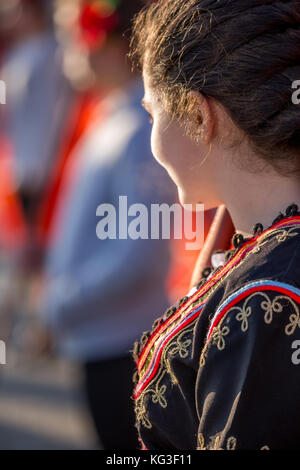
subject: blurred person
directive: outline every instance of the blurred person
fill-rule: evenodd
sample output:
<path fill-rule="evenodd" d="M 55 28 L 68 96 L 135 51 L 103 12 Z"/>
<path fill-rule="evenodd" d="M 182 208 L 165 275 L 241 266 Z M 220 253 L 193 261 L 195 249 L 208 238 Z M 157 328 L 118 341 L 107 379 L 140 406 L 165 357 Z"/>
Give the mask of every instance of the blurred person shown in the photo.
<path fill-rule="evenodd" d="M 63 74 L 59 46 L 55 38 L 52 22 L 51 10 L 52 0 L 2 0 L 0 7 L 0 36 L 6 41 L 6 48 L 2 58 L 0 77 L 6 84 L 7 95 L 5 109 L 0 127 L 0 131 L 10 141 L 14 163 L 15 185 L 19 192 L 27 218 L 31 224 L 54 158 L 60 135 L 60 129 L 67 111 L 71 93 L 70 88 Z"/>
<path fill-rule="evenodd" d="M 41 338 L 43 343 L 43 335 L 38 329 L 31 307 L 36 278 L 39 274 L 43 253 L 43 247 L 36 229 L 37 220 L 52 171 L 55 165 L 66 118 L 73 98 L 74 93 L 63 72 L 61 47 L 55 36 L 53 21 L 53 0 L 0 0 L 0 38 L 1 42 L 0 71 L 0 80 L 4 80 L 6 87 L 6 104 L 1 106 L 0 127 L 0 166 L 1 174 L 0 201 L 0 249 L 2 274 L 10 288 L 6 289 L 0 301 L 2 318 L 7 317 L 10 328 L 9 334 L 16 349 L 23 352 L 17 356 L 22 360 L 26 352 L 30 353 L 32 346 L 31 338 Z"/>
<path fill-rule="evenodd" d="M 55 348 L 57 352 L 83 365 L 88 403 L 101 443 L 105 449 L 134 449 L 138 447 L 131 396 L 134 366 L 129 352 L 135 339 L 152 324 L 157 309 L 166 308 L 168 304 L 165 282 L 170 260 L 168 240 L 98 239 L 95 230 L 100 219 L 95 215 L 99 204 L 111 204 L 118 212 L 119 196 L 127 196 L 128 207 L 136 203 L 143 203 L 149 210 L 152 203 L 173 202 L 174 192 L 165 172 L 154 162 L 149 145 L 150 129 L 149 118 L 140 105 L 143 94 L 143 87 L 140 78 L 132 74 L 126 59 L 129 44 L 122 34 L 130 28 L 132 15 L 143 5 L 142 1 L 134 0 L 129 3 L 124 1 L 83 2 L 80 20 L 83 35 L 90 47 L 90 60 L 94 70 L 100 92 L 99 112 L 73 151 L 76 155 L 70 159 L 63 190 L 54 219 L 45 267 L 44 291 L 41 308 L 43 320 L 51 332 Z"/>

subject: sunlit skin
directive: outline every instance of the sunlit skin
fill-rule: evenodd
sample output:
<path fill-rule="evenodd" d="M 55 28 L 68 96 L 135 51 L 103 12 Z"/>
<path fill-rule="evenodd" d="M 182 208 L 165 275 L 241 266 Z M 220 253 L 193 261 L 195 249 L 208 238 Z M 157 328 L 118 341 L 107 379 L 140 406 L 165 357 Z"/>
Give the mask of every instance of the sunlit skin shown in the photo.
<path fill-rule="evenodd" d="M 210 98 L 208 99 L 200 94 L 196 95 L 198 105 L 196 110 L 199 114 L 199 137 L 196 141 L 185 132 L 183 127 L 166 112 L 164 104 L 157 91 L 151 87 L 149 76 L 145 70 L 143 74 L 145 93 L 143 101 L 143 105 L 150 115 L 153 124 L 151 139 L 152 152 L 157 161 L 165 168 L 177 186 L 181 204 L 203 202 L 206 210 L 222 204 L 226 205 L 232 217 L 236 230 L 246 235 L 251 235 L 253 226 L 258 222 L 262 223 L 266 228 L 270 226 L 274 218 L 289 205 L 294 202 L 300 206 L 300 192 L 299 175 L 285 177 L 278 173 L 271 167 L 261 163 L 261 159 L 251 152 L 247 139 L 242 139 L 243 135 L 229 118 L 223 107 Z M 239 145 L 231 146 L 233 136 L 241 137 Z M 249 161 L 260 170 L 249 172 Z M 238 160 L 246 164 L 237 165 Z"/>

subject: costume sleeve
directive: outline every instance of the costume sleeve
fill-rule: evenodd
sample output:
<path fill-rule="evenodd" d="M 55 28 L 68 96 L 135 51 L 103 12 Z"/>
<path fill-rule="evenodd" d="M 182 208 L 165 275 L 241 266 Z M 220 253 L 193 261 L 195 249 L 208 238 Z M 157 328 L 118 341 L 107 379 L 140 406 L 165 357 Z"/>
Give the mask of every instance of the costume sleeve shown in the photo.
<path fill-rule="evenodd" d="M 231 295 L 215 312 L 207 335 L 205 348 L 202 352 L 196 384 L 196 403 L 199 420 L 198 439 L 198 450 L 217 449 L 231 450 L 236 449 L 256 450 L 265 449 L 299 449 L 300 437 L 300 362 L 299 358 L 300 334 L 300 289 L 284 282 L 260 281 L 248 285 Z"/>

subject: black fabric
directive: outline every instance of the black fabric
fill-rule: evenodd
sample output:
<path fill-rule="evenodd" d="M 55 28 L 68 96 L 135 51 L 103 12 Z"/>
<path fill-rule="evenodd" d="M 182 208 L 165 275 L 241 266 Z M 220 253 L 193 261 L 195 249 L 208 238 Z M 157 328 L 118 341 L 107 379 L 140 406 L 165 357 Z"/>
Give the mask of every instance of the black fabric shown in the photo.
<path fill-rule="evenodd" d="M 104 449 L 112 450 L 125 449 L 138 449 L 139 447 L 137 431 L 134 425 L 135 420 L 132 399 L 132 375 L 134 371 L 134 363 L 130 355 L 105 361 L 92 362 L 84 364 L 86 394 L 89 407 L 98 435 L 100 443 Z"/>
<path fill-rule="evenodd" d="M 191 323 L 176 330 L 179 321 L 174 313 L 172 321 L 165 332 L 154 331 L 156 341 L 147 356 L 147 364 L 151 363 L 154 375 L 147 375 L 147 366 L 139 372 L 139 379 L 135 393 L 137 426 L 145 448 L 152 450 L 203 450 L 212 449 L 275 450 L 300 449 L 300 365 L 292 361 L 294 342 L 300 339 L 300 220 L 298 216 L 290 220 L 283 220 L 270 231 L 260 234 L 249 252 L 204 296 L 182 310 L 181 319 L 191 318 L 203 301 L 204 306 Z M 235 256 L 245 252 L 245 246 L 240 246 Z M 147 377 L 152 379 L 142 387 Z M 143 356 L 143 351 L 139 356 L 140 361 Z"/>

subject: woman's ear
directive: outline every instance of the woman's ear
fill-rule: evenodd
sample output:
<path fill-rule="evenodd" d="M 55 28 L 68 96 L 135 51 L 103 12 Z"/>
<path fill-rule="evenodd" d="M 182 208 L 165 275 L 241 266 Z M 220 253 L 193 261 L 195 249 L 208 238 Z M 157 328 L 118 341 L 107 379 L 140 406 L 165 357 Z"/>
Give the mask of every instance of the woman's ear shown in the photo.
<path fill-rule="evenodd" d="M 191 91 L 190 95 L 192 102 L 193 113 L 196 118 L 196 123 L 197 127 L 196 132 L 197 136 L 203 144 L 208 145 L 211 143 L 213 137 L 215 126 L 215 120 L 216 118 L 214 113 L 213 100 L 196 91 Z"/>

